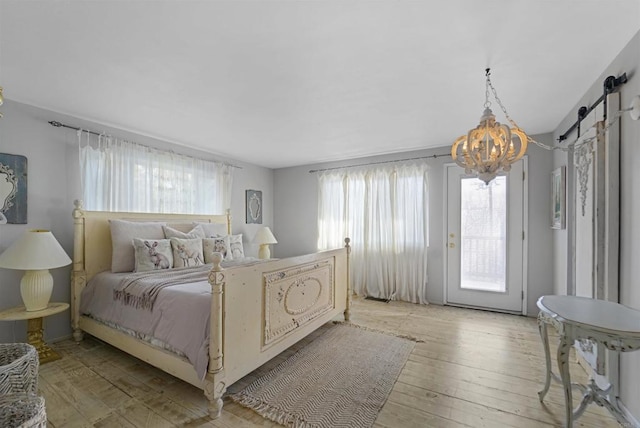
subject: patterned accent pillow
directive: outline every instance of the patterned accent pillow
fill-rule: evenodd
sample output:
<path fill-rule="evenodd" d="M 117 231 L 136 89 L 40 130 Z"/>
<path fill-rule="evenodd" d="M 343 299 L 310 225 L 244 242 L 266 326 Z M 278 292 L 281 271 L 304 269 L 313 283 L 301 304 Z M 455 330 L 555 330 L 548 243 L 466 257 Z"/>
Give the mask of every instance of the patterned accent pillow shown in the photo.
<path fill-rule="evenodd" d="M 228 236 L 218 236 L 220 237 L 206 238 L 202 239 L 204 255 L 204 259 L 206 264 L 212 263 L 212 259 L 211 256 L 213 252 L 218 252 L 222 254 L 223 259 L 227 259 L 230 254 L 228 251 L 229 245 L 229 241 Z"/>
<path fill-rule="evenodd" d="M 155 240 L 151 239 L 133 238 L 133 242 L 135 258 L 135 271 L 140 272 L 153 270 L 168 269 L 173 268 L 173 257 L 170 240 L 166 239 Z"/>
<path fill-rule="evenodd" d="M 170 238 L 171 246 L 173 251 L 174 267 L 178 268 L 203 265 L 204 263 L 202 240 L 198 238 L 194 239 Z"/>
<path fill-rule="evenodd" d="M 112 241 L 112 263 L 111 270 L 114 272 L 130 272 L 134 270 L 135 264 L 134 248 L 132 244 L 132 238 L 138 237 L 152 240 L 165 239 L 162 226 L 167 223 L 159 222 L 139 222 L 114 219 L 109 221 Z"/>
<path fill-rule="evenodd" d="M 231 259 L 240 259 L 245 257 L 244 253 L 242 237 L 242 233 L 237 235 L 229 235 L 229 248 Z"/>
<path fill-rule="evenodd" d="M 205 238 L 205 233 L 202 226 L 198 225 L 186 233 L 176 229 L 169 226 L 163 226 L 164 235 L 166 239 L 175 238 L 189 239 L 200 238 Z"/>

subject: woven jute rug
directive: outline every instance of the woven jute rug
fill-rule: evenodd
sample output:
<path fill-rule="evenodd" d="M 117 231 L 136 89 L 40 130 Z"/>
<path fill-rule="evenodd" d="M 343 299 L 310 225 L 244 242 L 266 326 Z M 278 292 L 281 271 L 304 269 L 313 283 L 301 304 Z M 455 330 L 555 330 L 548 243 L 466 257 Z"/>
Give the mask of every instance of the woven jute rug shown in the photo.
<path fill-rule="evenodd" d="M 328 328 L 326 332 L 263 376 L 257 379 L 238 393 L 231 395 L 231 399 L 273 421 L 289 427 L 371 427 L 390 393 L 414 346 L 414 342 L 405 338 L 390 335 L 346 324 L 337 324 Z"/>

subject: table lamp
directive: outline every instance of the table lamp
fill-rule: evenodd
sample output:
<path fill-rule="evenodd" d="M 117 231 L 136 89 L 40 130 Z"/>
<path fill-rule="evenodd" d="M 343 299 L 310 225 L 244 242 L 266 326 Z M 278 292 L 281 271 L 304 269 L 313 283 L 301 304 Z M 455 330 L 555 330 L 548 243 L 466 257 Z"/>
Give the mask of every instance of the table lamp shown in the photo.
<path fill-rule="evenodd" d="M 46 309 L 52 293 L 53 285 L 53 278 L 48 269 L 56 268 L 69 265 L 72 261 L 49 230 L 34 229 L 26 232 L 0 255 L 0 267 L 26 271 L 21 280 L 20 287 L 23 302 L 27 311 L 36 311 Z"/>
<path fill-rule="evenodd" d="M 269 227 L 261 227 L 256 234 L 252 242 L 260 245 L 259 250 L 258 257 L 261 259 L 270 259 L 270 253 L 269 244 L 276 244 L 277 242 Z"/>

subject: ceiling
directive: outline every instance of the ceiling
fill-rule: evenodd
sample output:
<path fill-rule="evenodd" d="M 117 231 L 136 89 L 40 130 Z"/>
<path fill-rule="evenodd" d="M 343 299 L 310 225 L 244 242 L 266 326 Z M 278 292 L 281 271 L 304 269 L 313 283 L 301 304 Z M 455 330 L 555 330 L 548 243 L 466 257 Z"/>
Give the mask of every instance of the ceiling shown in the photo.
<path fill-rule="evenodd" d="M 492 81 L 511 116 L 528 134 L 550 133 L 640 28 L 640 0 L 566 0 L 328 1 L 44 1 L 0 0 L 0 80 L 6 98 L 258 165 L 275 168 L 450 145 L 455 138 L 477 125 L 484 103 L 484 68 L 492 68 Z M 494 103 L 499 122 L 506 121 Z"/>

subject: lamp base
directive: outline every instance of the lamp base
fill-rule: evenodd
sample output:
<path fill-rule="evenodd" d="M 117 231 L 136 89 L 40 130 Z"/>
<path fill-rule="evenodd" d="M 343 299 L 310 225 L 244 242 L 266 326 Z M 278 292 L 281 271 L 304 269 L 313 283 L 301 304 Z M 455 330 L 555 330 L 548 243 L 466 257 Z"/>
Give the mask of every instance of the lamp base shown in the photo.
<path fill-rule="evenodd" d="M 60 355 L 46 344 L 43 338 L 43 317 L 40 317 L 28 320 L 27 335 L 27 342 L 37 349 L 40 364 L 42 364 L 60 359 Z"/>
<path fill-rule="evenodd" d="M 48 269 L 44 270 L 30 270 L 26 271 L 20 282 L 20 289 L 23 302 L 27 312 L 36 311 L 46 309 L 48 305 L 52 292 L 53 286 L 53 279 Z"/>
<path fill-rule="evenodd" d="M 269 244 L 260 244 L 258 255 L 259 259 L 270 259 L 270 253 Z"/>

